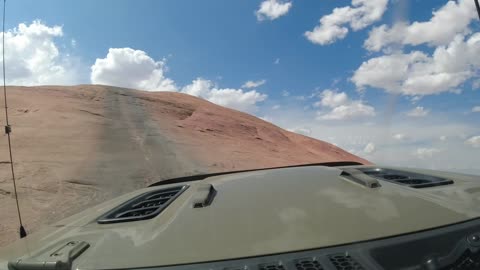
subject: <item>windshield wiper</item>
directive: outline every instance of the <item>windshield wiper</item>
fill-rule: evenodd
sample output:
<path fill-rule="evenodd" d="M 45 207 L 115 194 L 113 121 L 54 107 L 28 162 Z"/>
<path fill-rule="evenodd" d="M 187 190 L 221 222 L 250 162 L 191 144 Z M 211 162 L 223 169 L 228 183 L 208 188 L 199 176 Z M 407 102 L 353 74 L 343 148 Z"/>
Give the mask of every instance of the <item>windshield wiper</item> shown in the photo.
<path fill-rule="evenodd" d="M 187 182 L 201 180 L 205 179 L 209 177 L 238 173 L 247 172 L 267 170 L 273 169 L 292 168 L 297 167 L 320 166 L 332 167 L 343 166 L 359 165 L 363 165 L 362 163 L 350 161 L 340 161 L 338 162 L 311 163 L 304 164 L 292 165 L 286 166 L 272 167 L 253 169 L 243 170 L 229 171 L 221 172 L 206 174 L 201 174 L 168 179 L 159 181 L 148 186 L 150 187 L 157 186 L 176 183 Z"/>

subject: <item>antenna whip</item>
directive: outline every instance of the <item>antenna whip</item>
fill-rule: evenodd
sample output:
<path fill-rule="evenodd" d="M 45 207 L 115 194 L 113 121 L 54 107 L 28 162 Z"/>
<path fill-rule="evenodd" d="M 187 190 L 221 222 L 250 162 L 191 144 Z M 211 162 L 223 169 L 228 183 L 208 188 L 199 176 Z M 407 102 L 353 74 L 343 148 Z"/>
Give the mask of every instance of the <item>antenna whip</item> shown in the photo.
<path fill-rule="evenodd" d="M 476 7 L 476 9 L 480 20 L 480 5 L 478 0 L 474 0 Z"/>
<path fill-rule="evenodd" d="M 12 179 L 13 181 L 14 193 L 16 204 L 19 221 L 20 226 L 19 230 L 20 238 L 24 238 L 27 235 L 23 225 L 21 217 L 17 191 L 13 160 L 10 134 L 12 131 L 11 127 L 9 124 L 7 98 L 5 64 L 5 20 L 6 0 L 4 0 L 3 7 L 3 13 L 2 36 L 2 53 L 3 75 L 3 88 L 4 92 L 5 114 L 6 121 L 5 132 L 7 135 L 10 160 Z"/>

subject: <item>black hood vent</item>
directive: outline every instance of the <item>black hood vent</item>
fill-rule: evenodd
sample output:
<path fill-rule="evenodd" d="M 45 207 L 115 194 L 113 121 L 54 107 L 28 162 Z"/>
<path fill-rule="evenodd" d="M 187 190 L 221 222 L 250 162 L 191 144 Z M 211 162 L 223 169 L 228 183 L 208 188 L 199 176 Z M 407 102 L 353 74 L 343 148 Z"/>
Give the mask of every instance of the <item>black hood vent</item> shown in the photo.
<path fill-rule="evenodd" d="M 335 267 L 335 269 L 340 270 L 365 270 L 356 260 L 349 255 L 344 253 L 340 253 L 338 254 L 334 254 L 329 256 L 329 258 L 331 262 Z"/>
<path fill-rule="evenodd" d="M 181 186 L 158 190 L 145 193 L 132 199 L 108 212 L 99 218 L 97 222 L 101 224 L 125 222 L 140 220 L 150 219 L 156 216 L 160 213 L 189 186 L 184 185 Z"/>
<path fill-rule="evenodd" d="M 311 258 L 307 258 L 305 259 L 300 259 L 295 261 L 295 266 L 297 270 L 324 270 L 324 269 L 317 259 Z"/>
<path fill-rule="evenodd" d="M 429 175 L 411 172 L 392 169 L 378 168 L 360 168 L 358 170 L 369 176 L 377 179 L 386 181 L 415 188 L 423 188 L 439 186 L 453 184 L 454 182 L 452 180 Z"/>

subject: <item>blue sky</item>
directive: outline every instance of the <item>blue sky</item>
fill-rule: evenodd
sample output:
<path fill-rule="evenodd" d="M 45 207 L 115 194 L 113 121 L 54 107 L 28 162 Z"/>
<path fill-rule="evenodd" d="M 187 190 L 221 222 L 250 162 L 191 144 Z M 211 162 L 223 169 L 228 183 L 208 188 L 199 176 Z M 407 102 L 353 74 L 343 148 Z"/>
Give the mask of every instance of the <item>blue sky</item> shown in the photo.
<path fill-rule="evenodd" d="M 476 35 L 480 25 L 472 0 L 442 1 L 357 0 L 349 1 L 330 0 L 200 1 L 33 1 L 7 1 L 7 79 L 10 84 L 30 85 L 95 83 L 110 84 L 152 91 L 179 91 L 202 97 L 218 104 L 252 113 L 287 129 L 334 143 L 345 149 L 376 162 L 402 165 L 478 172 L 476 159 L 480 158 L 480 102 L 480 34 Z"/>
<path fill-rule="evenodd" d="M 270 95 L 280 94 L 279 88 L 291 89 L 299 93 L 309 93 L 316 87 L 328 87 L 336 77 L 345 77 L 345 71 L 352 70 L 362 62 L 360 56 L 364 53 L 360 45 L 367 33 L 355 33 L 353 40 L 322 48 L 306 41 L 302 33 L 316 25 L 320 15 L 332 9 L 337 1 L 313 1 L 296 3 L 290 14 L 273 21 L 258 22 L 253 13 L 258 7 L 259 1 L 232 1 L 228 3 L 224 1 L 50 1 L 42 3 L 37 1 L 10 1 L 7 28 L 13 28 L 21 22 L 29 23 L 37 18 L 47 25 L 63 25 L 64 38 L 74 38 L 78 45 L 74 53 L 80 56 L 89 64 L 93 64 L 94 59 L 104 57 L 109 48 L 129 47 L 147 52 L 154 59 L 169 58 L 168 65 L 171 72 L 170 76 L 181 84 L 186 84 L 198 76 L 209 78 L 222 77 L 221 84 L 239 88 L 246 80 L 257 78 L 278 78 L 269 81 Z M 277 80 L 281 77 L 298 77 L 293 80 Z M 281 65 L 272 65 L 280 57 Z M 342 51 L 342 56 L 337 55 Z"/>

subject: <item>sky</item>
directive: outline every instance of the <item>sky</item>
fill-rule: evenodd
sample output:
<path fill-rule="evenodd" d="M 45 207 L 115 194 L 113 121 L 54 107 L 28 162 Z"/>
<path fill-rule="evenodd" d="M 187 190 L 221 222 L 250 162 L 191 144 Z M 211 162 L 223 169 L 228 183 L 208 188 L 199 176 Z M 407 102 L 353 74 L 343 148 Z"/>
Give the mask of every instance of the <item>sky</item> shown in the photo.
<path fill-rule="evenodd" d="M 175 91 L 194 95 L 218 104 L 252 114 L 288 130 L 330 142 L 348 151 L 380 164 L 480 173 L 480 27 L 473 0 L 440 1 L 400 0 L 323 0 L 313 1 L 285 0 L 231 1 L 214 0 L 128 1 L 124 0 L 42 1 L 11 0 L 7 2 L 6 43 L 7 85 L 45 85 L 106 84 L 151 91 Z"/>

